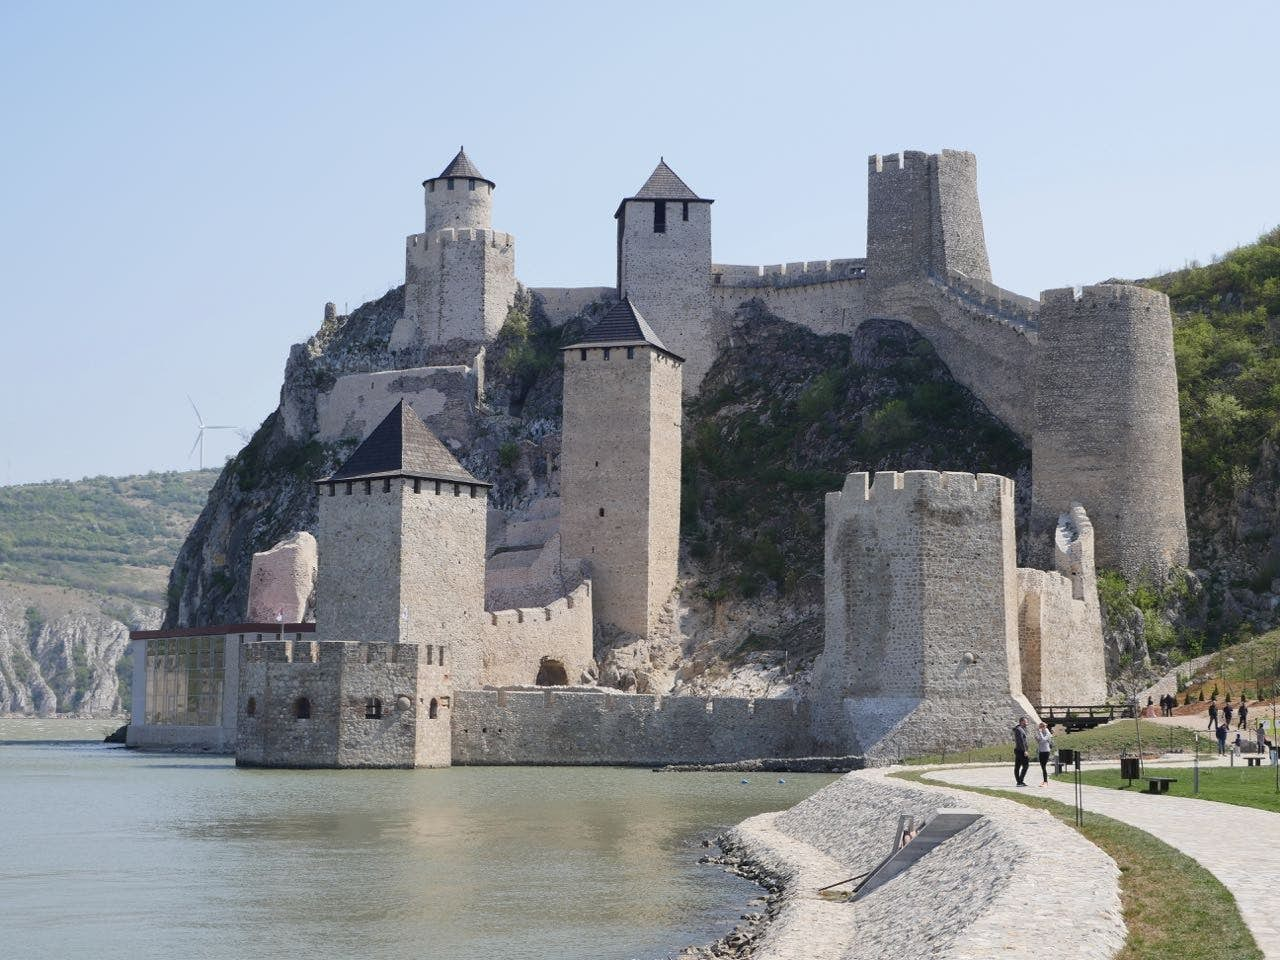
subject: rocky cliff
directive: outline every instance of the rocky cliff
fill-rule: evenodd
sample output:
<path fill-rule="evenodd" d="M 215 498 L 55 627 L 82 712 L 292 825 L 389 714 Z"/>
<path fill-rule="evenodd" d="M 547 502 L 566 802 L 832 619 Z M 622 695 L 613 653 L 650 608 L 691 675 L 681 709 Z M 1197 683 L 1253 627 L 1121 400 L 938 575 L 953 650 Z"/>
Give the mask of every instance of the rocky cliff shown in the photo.
<path fill-rule="evenodd" d="M 82 716 L 126 713 L 130 704 L 128 636 L 131 629 L 154 629 L 159 625 L 161 614 L 159 607 L 74 589 L 41 585 L 0 583 L 0 715 L 74 713 Z"/>

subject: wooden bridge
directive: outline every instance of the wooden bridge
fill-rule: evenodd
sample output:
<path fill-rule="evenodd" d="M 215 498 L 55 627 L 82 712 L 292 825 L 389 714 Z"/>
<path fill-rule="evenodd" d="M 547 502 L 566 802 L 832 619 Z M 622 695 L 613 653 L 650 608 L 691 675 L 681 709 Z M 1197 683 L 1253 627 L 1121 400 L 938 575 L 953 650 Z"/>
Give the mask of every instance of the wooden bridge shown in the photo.
<path fill-rule="evenodd" d="M 1035 708 L 1040 718 L 1051 727 L 1061 725 L 1069 732 L 1089 729 L 1117 719 L 1134 717 L 1132 705 L 1101 704 L 1103 705 L 1039 706 Z"/>

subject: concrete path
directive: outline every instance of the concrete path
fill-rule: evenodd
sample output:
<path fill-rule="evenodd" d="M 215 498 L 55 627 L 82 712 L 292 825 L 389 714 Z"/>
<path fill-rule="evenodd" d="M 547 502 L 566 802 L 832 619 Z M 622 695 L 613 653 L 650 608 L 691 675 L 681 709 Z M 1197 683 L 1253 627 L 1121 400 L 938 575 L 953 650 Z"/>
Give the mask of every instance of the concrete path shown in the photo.
<path fill-rule="evenodd" d="M 1155 796 L 1090 786 L 1082 787 L 1085 808 L 1146 831 L 1198 861 L 1235 895 L 1241 914 L 1265 957 L 1280 960 L 1280 912 L 1275 909 L 1277 893 L 1280 888 L 1280 814 L 1258 809 L 1167 795 Z M 1047 787 L 1014 788 L 1010 765 L 995 767 L 960 767 L 930 771 L 925 778 L 945 782 L 1043 796 L 1069 804 L 1074 802 L 1073 784 L 1051 781 Z M 1176 762 L 1148 761 L 1148 765 L 1177 766 Z"/>

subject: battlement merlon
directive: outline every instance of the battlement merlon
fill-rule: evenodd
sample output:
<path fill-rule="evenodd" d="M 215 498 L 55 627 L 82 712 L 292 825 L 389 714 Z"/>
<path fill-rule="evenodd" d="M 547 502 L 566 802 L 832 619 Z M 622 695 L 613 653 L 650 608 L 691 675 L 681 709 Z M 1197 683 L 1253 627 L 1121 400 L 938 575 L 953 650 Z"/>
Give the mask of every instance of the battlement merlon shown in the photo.
<path fill-rule="evenodd" d="M 1151 308 L 1169 311 L 1169 299 L 1164 293 L 1134 284 L 1106 283 L 1075 288 L 1071 287 L 1045 290 L 1040 294 L 1041 310 L 1047 307 L 1067 310 L 1097 308 L 1147 309 Z"/>
<path fill-rule="evenodd" d="M 959 499 L 968 499 L 975 503 L 1002 502 L 1011 509 L 1015 483 L 1008 478 L 992 474 L 973 474 L 962 472 L 943 472 L 924 470 L 882 471 L 875 473 L 874 482 L 868 472 L 849 473 L 841 491 L 826 494 L 827 511 L 838 508 L 855 511 L 863 503 L 881 503 L 896 499 L 906 503 L 923 498 L 935 498 L 954 502 Z"/>

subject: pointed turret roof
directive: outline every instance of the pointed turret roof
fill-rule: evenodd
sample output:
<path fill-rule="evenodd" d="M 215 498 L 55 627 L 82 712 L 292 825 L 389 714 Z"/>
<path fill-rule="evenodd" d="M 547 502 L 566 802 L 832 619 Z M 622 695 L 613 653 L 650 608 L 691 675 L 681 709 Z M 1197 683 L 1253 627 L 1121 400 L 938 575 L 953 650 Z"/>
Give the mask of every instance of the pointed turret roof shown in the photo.
<path fill-rule="evenodd" d="M 467 471 L 423 422 L 410 405 L 402 399 L 365 439 L 343 465 L 332 475 L 319 482 L 326 482 L 401 476 L 441 480 L 486 486 L 492 485 L 478 480 Z"/>
<path fill-rule="evenodd" d="M 660 161 L 648 179 L 632 199 L 693 200 L 702 200 L 660 157 Z"/>
<path fill-rule="evenodd" d="M 589 347 L 649 345 L 680 361 L 684 360 L 667 348 L 628 297 L 624 297 L 609 308 L 602 318 L 575 343 L 562 349 L 568 350 Z"/>
<path fill-rule="evenodd" d="M 437 177 L 430 179 L 461 178 L 474 178 L 493 185 L 493 181 L 483 176 L 475 165 L 466 154 L 464 148 L 460 147 L 459 152 Z M 429 181 L 424 181 L 424 185 Z"/>

